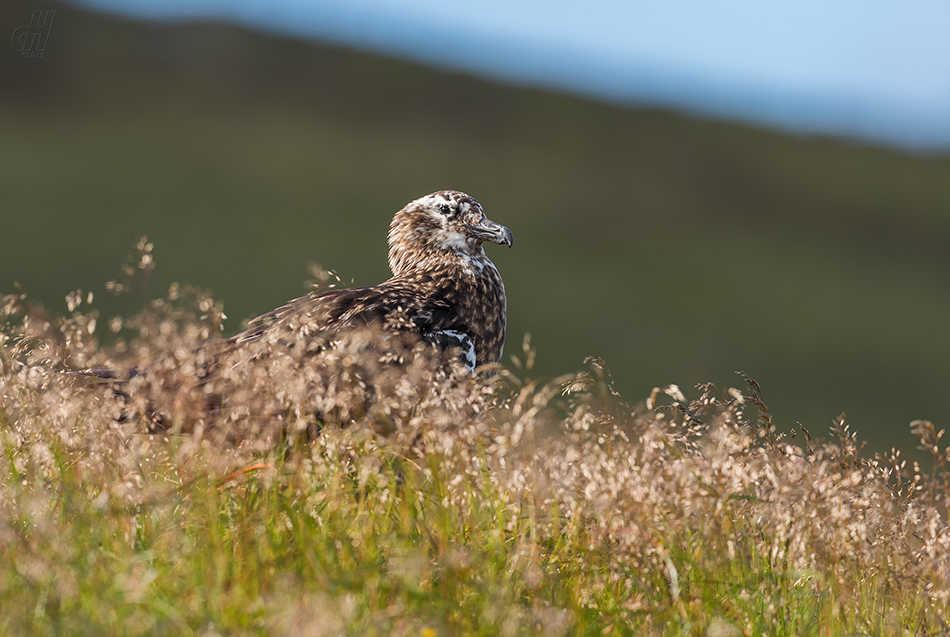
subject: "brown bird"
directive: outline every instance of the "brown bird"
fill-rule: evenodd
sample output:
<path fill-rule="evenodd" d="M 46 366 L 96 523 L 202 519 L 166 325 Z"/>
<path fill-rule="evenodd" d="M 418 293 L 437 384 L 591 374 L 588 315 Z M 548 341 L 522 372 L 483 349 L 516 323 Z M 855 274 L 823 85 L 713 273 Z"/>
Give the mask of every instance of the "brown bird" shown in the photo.
<path fill-rule="evenodd" d="M 334 335 L 344 328 L 365 326 L 377 331 L 383 340 L 392 332 L 415 336 L 443 351 L 457 350 L 469 371 L 483 365 L 500 363 L 503 351 L 506 325 L 506 296 L 501 276 L 482 248 L 484 241 L 512 246 L 512 231 L 488 219 L 478 201 L 459 191 L 438 191 L 407 204 L 393 216 L 389 233 L 389 264 L 394 276 L 377 286 L 312 292 L 253 320 L 252 327 L 227 340 L 207 342 L 196 354 L 196 381 L 204 385 L 213 378 L 221 364 L 233 366 L 243 360 L 272 355 L 275 349 L 303 347 L 314 354 L 333 346 Z M 101 367 L 74 373 L 121 383 L 149 373 L 150 368 L 119 371 Z"/>
<path fill-rule="evenodd" d="M 368 325 L 416 333 L 423 339 L 443 349 L 459 348 L 469 369 L 500 362 L 504 346 L 506 323 L 506 298 L 502 277 L 481 246 L 485 241 L 512 246 L 513 238 L 510 229 L 488 219 L 476 199 L 462 192 L 447 190 L 433 193 L 409 203 L 395 214 L 389 230 L 389 264 L 394 276 L 377 286 L 315 292 L 292 301 L 255 319 L 251 328 L 229 339 L 230 346 L 241 346 L 274 335 L 275 330 L 322 332 L 348 326 Z"/>

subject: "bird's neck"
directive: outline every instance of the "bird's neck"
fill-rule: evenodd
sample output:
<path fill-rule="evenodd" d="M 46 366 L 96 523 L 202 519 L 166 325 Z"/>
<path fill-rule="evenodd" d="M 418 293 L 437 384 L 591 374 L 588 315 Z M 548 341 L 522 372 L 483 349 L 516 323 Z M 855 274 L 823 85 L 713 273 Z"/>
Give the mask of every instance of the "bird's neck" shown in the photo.
<path fill-rule="evenodd" d="M 396 251 L 391 251 L 390 258 L 390 266 L 393 273 L 393 278 L 416 278 L 427 273 L 434 274 L 455 271 L 467 276 L 476 276 L 487 267 L 495 268 L 482 248 L 478 247 L 474 253 L 449 251 L 431 253 L 421 257 L 415 257 Z"/>

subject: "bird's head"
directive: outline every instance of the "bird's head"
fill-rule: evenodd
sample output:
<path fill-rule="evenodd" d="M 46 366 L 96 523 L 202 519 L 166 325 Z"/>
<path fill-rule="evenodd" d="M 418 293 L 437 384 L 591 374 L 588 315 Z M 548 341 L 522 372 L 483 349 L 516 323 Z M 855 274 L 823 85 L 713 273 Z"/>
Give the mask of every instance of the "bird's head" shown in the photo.
<path fill-rule="evenodd" d="M 425 263 L 427 259 L 437 259 L 441 256 L 454 255 L 464 257 L 484 257 L 482 246 L 484 241 L 511 246 L 513 241 L 512 233 L 508 228 L 488 219 L 477 201 L 465 193 L 450 190 L 436 192 L 409 203 L 394 216 L 389 234 L 389 263 L 393 273 L 397 275 Z"/>

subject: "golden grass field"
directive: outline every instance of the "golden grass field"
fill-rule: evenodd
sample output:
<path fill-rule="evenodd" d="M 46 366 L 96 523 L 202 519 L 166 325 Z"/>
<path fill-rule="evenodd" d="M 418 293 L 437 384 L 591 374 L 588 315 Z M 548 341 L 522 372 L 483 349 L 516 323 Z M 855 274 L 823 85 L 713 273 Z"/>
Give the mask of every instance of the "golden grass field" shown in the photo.
<path fill-rule="evenodd" d="M 199 288 L 176 286 L 124 321 L 101 316 L 87 292 L 70 294 L 68 315 L 57 317 L 17 293 L 0 298 L 0 635 L 709 635 L 946 635 L 950 627 L 947 447 L 930 422 L 915 422 L 915 431 L 933 460 L 931 468 L 903 462 L 899 453 L 868 459 L 843 419 L 828 432 L 800 432 L 795 441 L 779 432 L 754 380 L 737 375 L 735 387 L 659 388 L 629 404 L 616 393 L 604 362 L 591 358 L 580 371 L 544 382 L 532 379 L 534 353 L 527 343 L 495 377 L 471 376 L 419 355 L 396 367 L 386 364 L 360 332 L 351 333 L 327 363 L 283 353 L 246 361 L 205 387 L 194 380 L 202 341 L 220 334 L 220 306 Z M 64 369 L 133 365 L 145 371 L 126 386 L 127 400 Z M 112 289 L 134 290 L 154 264 L 144 241 L 130 263 L 133 276 Z M 161 411 L 172 429 L 161 434 L 146 434 L 148 414 Z M 220 408 L 201 409 L 211 391 L 224 396 Z"/>

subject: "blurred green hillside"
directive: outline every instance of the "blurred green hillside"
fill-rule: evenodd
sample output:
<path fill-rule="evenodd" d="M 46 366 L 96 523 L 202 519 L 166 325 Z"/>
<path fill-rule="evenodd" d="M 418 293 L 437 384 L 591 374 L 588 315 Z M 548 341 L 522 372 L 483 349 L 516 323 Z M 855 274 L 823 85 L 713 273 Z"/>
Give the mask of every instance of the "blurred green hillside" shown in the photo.
<path fill-rule="evenodd" d="M 0 60 L 0 291 L 11 291 L 16 280 L 54 312 L 65 312 L 64 294 L 76 288 L 95 291 L 104 314 L 135 309 L 108 298 L 104 287 L 139 234 L 156 242 L 155 294 L 175 279 L 212 289 L 225 303 L 231 333 L 242 321 L 303 293 L 307 261 L 315 261 L 362 286 L 387 278 L 386 235 L 391 214 L 406 202 L 436 189 L 461 189 L 481 200 L 491 218 L 514 230 L 514 249 L 486 248 L 504 275 L 509 296 L 509 353 L 531 331 L 541 374 L 577 370 L 585 354 L 605 357 L 628 399 L 637 400 L 658 384 L 739 384 L 732 371 L 743 368 L 759 381 L 779 423 L 792 427 L 797 420 L 819 435 L 841 411 L 876 448 L 914 445 L 906 424 L 915 417 L 950 423 L 950 404 L 944 400 L 950 348 L 950 159 L 913 156 L 825 139 L 808 139 L 652 110 L 625 109 L 552 93 L 507 86 L 363 53 L 209 24 L 139 24 L 51 4 L 58 11 L 44 58 L 24 61 L 6 44 Z M 0 8 L 0 34 L 12 33 L 40 3 L 14 1 Z"/>

